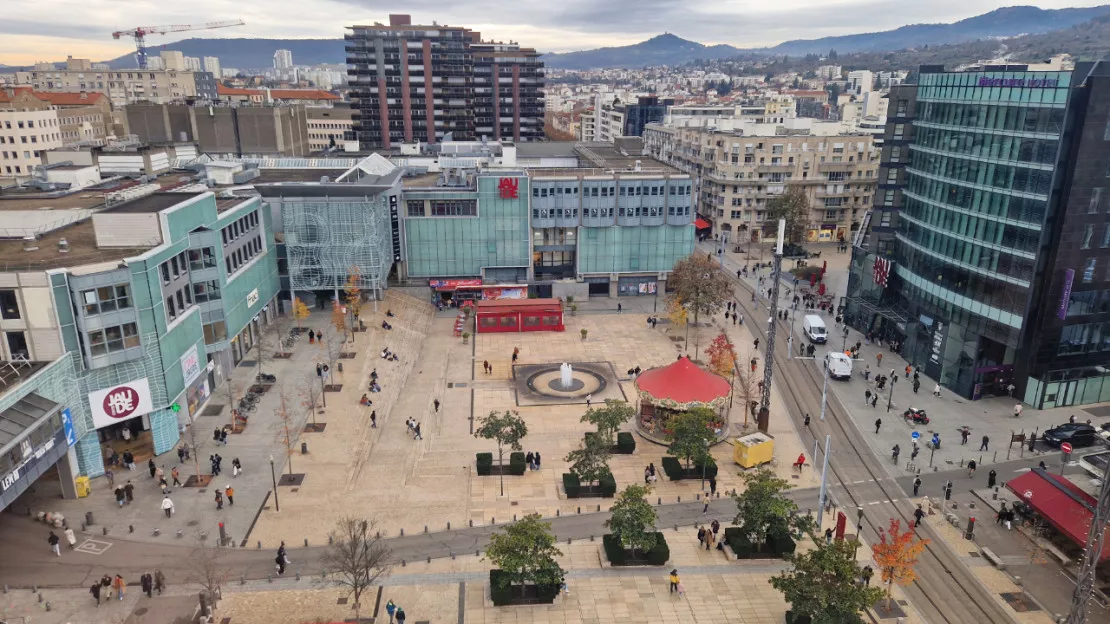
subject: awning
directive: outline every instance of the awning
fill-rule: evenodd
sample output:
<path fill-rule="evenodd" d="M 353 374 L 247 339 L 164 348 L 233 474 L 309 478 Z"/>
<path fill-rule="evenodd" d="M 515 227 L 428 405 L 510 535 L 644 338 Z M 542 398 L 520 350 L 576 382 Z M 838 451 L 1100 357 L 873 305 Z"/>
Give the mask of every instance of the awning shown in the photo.
<path fill-rule="evenodd" d="M 1081 547 L 1086 545 L 1096 499 L 1063 477 L 1049 473 L 1039 468 L 1035 468 L 1030 472 L 1011 480 L 1005 484 L 1018 498 L 1026 502 L 1052 526 Z M 1110 558 L 1110 539 L 1105 539 L 1100 562 Z"/>
<path fill-rule="evenodd" d="M 711 227 L 711 224 L 702 218 L 699 217 L 695 219 L 695 225 L 696 229 L 707 229 Z"/>

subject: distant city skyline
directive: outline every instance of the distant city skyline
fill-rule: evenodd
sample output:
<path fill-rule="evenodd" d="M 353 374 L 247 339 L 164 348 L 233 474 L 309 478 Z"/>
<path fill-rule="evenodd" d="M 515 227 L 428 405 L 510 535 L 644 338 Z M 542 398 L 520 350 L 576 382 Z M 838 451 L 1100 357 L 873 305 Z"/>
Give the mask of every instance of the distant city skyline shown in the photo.
<path fill-rule="evenodd" d="M 412 0 L 392 6 L 366 0 L 315 0 L 309 3 L 286 0 L 268 0 L 255 6 L 231 5 L 213 0 L 196 0 L 185 5 L 160 5 L 112 0 L 47 0 L 46 4 L 29 0 L 6 0 L 4 17 L 0 22 L 0 65 L 29 65 L 38 61 L 63 61 L 66 55 L 102 61 L 125 55 L 133 50 L 130 39 L 112 40 L 111 32 L 143 25 L 195 24 L 242 17 L 247 26 L 150 37 L 147 42 L 155 56 L 161 46 L 189 37 L 249 38 L 333 38 L 342 36 L 345 26 L 387 21 L 389 12 L 411 14 L 415 23 L 442 23 L 469 27 L 494 40 L 513 40 L 547 53 L 632 44 L 665 32 L 707 44 L 729 44 L 738 47 L 766 47 L 793 39 L 805 39 L 888 30 L 912 23 L 952 22 L 1020 3 L 983 0 L 932 0 L 927 3 L 906 3 L 899 0 L 780 0 L 772 4 L 756 0 L 711 1 L 643 0 L 598 3 L 591 0 L 566 0 L 556 3 L 533 0 L 470 0 L 447 5 L 434 0 Z M 1110 1 L 1043 0 L 1034 4 L 1045 9 L 1100 6 Z M 292 15 L 304 15 L 309 19 L 288 19 Z"/>

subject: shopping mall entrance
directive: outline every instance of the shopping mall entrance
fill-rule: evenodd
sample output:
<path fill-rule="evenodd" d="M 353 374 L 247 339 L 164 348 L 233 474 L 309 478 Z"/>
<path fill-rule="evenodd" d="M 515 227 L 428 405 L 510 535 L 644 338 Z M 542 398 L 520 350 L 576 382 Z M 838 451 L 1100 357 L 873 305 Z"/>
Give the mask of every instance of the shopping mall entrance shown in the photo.
<path fill-rule="evenodd" d="M 142 415 L 98 429 L 97 431 L 105 467 L 118 472 L 122 466 L 122 459 L 124 452 L 129 451 L 134 455 L 134 460 L 137 465 L 146 463 L 148 459 L 155 456 L 153 442 L 153 438 L 150 426 L 149 415 Z"/>

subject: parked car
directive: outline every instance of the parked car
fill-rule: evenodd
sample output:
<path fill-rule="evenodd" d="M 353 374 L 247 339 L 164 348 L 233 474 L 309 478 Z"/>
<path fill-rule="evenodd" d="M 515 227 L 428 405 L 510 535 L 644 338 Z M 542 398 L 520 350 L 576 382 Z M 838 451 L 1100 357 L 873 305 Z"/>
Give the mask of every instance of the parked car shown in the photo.
<path fill-rule="evenodd" d="M 1063 442 L 1068 442 L 1075 448 L 1087 447 L 1095 443 L 1098 436 L 1094 427 L 1084 423 L 1066 423 L 1045 431 L 1042 438 L 1045 443 L 1057 447 Z"/>

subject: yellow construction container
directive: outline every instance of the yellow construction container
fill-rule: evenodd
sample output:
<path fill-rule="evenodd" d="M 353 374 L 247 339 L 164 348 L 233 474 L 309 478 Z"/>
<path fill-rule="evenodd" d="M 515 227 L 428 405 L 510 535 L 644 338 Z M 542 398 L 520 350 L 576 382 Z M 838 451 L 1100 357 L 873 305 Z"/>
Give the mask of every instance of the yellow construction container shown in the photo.
<path fill-rule="evenodd" d="M 742 467 L 747 468 L 753 468 L 769 462 L 773 459 L 774 443 L 773 437 L 768 434 L 758 432 L 737 438 L 733 441 L 734 449 L 734 461 Z"/>
<path fill-rule="evenodd" d="M 80 476 L 75 479 L 76 494 L 80 498 L 88 497 L 91 493 L 90 479 L 86 476 Z"/>

